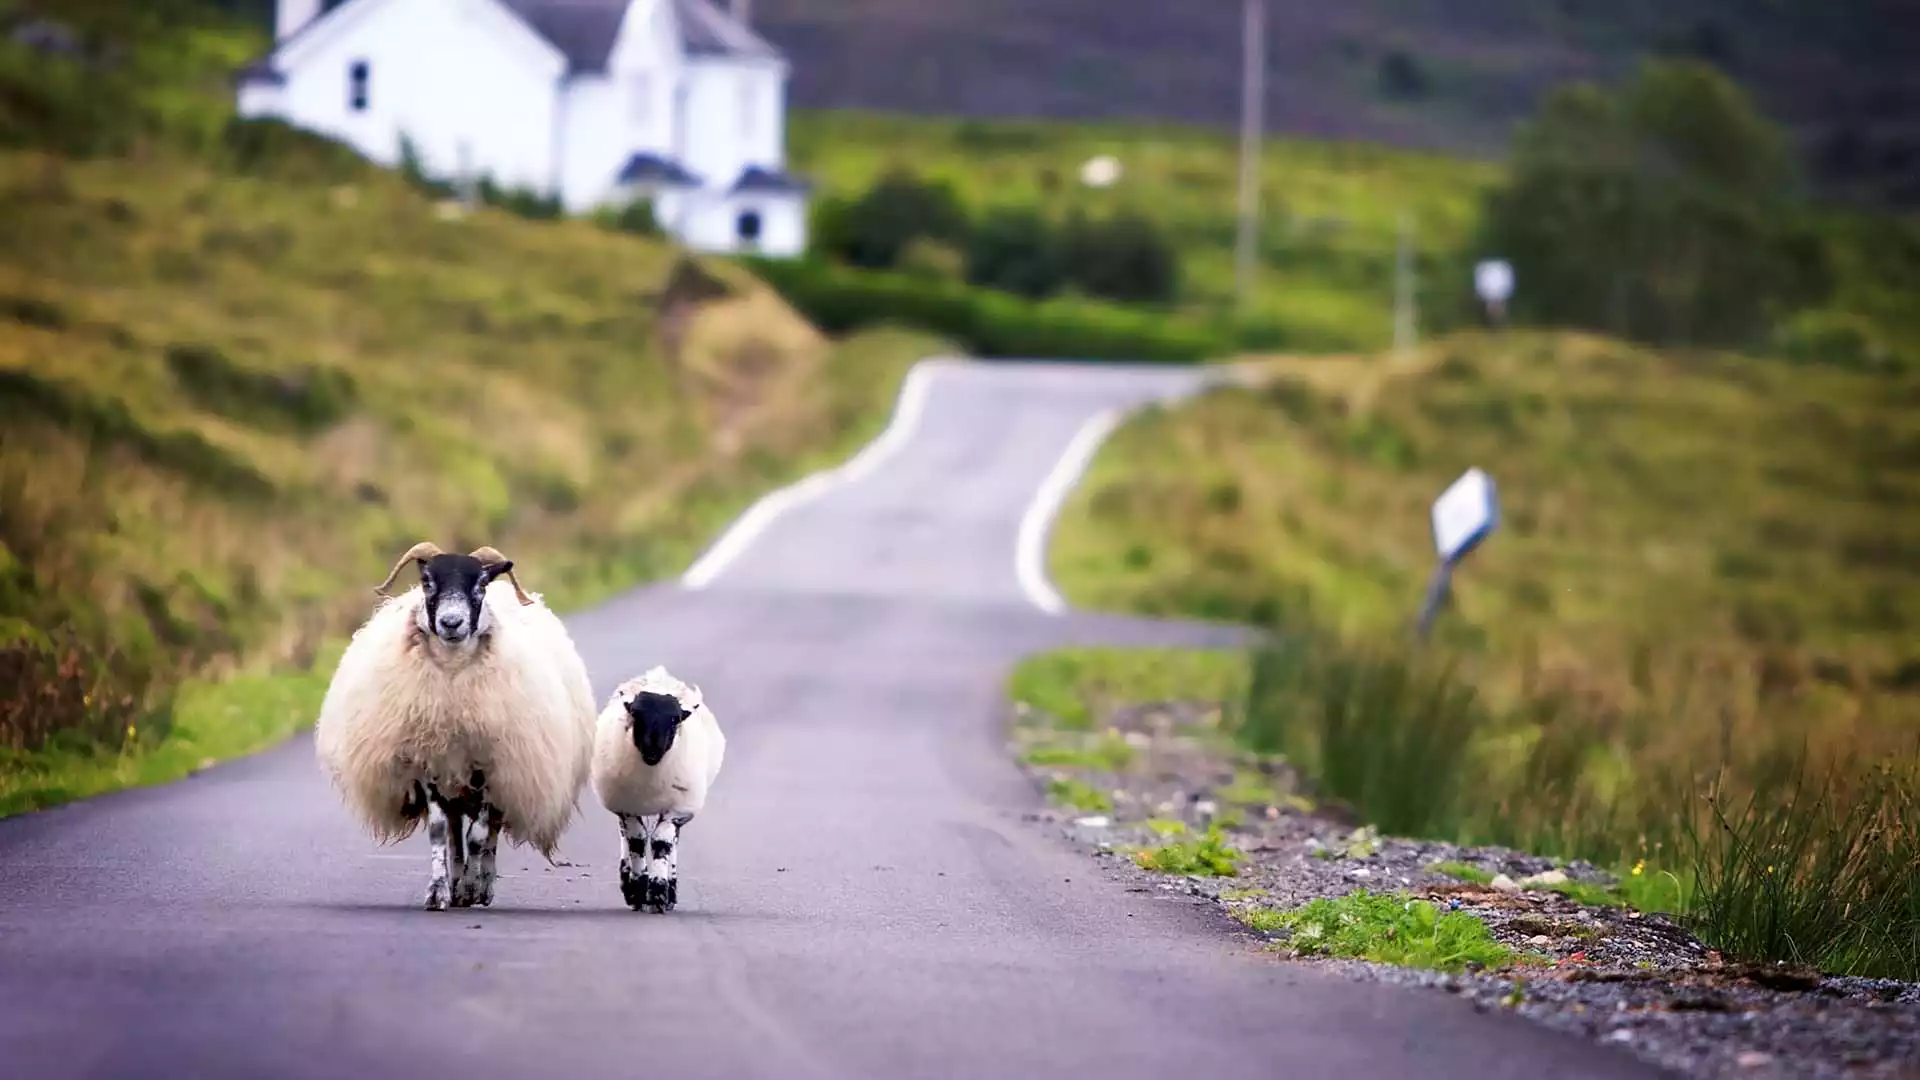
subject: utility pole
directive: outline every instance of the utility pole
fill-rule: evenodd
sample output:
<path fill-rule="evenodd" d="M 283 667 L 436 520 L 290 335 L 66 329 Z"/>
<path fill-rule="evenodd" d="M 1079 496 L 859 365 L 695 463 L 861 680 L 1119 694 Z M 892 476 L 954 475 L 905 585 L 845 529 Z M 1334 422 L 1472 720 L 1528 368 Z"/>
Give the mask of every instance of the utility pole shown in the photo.
<path fill-rule="evenodd" d="M 1411 213 L 1403 210 L 1399 224 L 1399 234 L 1395 265 L 1394 332 L 1394 349 L 1397 357 L 1404 357 L 1414 343 L 1416 331 L 1416 308 L 1413 257 L 1413 227 Z"/>
<path fill-rule="evenodd" d="M 1236 250 L 1236 299 L 1243 308 L 1251 299 L 1255 266 L 1260 186 L 1260 159 L 1263 128 L 1265 57 L 1265 0 L 1244 0 L 1243 47 L 1243 88 L 1239 188 L 1239 217 Z"/>

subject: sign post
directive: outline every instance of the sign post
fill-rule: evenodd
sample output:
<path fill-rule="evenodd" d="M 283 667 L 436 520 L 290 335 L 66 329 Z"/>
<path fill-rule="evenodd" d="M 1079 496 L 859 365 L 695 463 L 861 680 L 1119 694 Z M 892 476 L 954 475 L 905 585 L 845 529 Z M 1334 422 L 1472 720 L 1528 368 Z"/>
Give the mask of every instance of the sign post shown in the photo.
<path fill-rule="evenodd" d="M 1481 302 L 1489 324 L 1496 327 L 1505 324 L 1506 304 L 1512 293 L 1514 285 L 1514 276 L 1510 263 L 1500 259 L 1489 259 L 1477 263 L 1474 272 L 1475 290 Z"/>
<path fill-rule="evenodd" d="M 1499 511 L 1497 490 L 1492 478 L 1476 466 L 1466 471 L 1435 500 L 1430 513 L 1438 563 L 1428 586 L 1417 620 L 1416 633 L 1424 641 L 1449 593 L 1452 574 L 1458 563 L 1499 526 Z"/>

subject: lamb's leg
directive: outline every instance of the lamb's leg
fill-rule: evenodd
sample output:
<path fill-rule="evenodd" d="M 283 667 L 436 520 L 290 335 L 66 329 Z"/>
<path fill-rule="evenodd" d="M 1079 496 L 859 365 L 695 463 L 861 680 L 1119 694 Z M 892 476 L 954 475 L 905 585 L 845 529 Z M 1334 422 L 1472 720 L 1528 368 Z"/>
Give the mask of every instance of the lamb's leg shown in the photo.
<path fill-rule="evenodd" d="M 660 914 L 672 909 L 677 905 L 677 849 L 680 831 L 693 817 L 691 813 L 663 814 L 655 818 L 647 853 L 650 857 L 643 872 L 643 882 L 646 901 Z"/>
<path fill-rule="evenodd" d="M 455 884 L 454 893 L 456 906 L 490 906 L 497 870 L 497 845 L 504 818 L 502 811 L 490 805 L 483 805 L 482 811 L 475 815 L 467 831 L 467 860 L 464 872 Z"/>
<path fill-rule="evenodd" d="M 438 798 L 430 795 L 427 802 L 428 835 L 431 853 L 430 881 L 425 901 L 425 909 L 439 911 L 448 909 L 451 898 L 451 880 L 449 872 L 449 845 L 450 825 L 444 805 Z"/>
<path fill-rule="evenodd" d="M 646 861 L 646 851 L 651 835 L 651 818 L 638 815 L 618 814 L 621 833 L 621 853 L 619 865 L 620 882 L 623 899 L 634 910 L 642 910 L 646 902 L 642 874 Z"/>

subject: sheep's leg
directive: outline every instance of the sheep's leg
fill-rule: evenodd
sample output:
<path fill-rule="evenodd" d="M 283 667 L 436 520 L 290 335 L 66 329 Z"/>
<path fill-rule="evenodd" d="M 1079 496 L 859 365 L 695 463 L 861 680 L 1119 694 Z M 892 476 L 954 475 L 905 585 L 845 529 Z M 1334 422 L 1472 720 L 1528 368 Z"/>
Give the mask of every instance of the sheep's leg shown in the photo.
<path fill-rule="evenodd" d="M 663 814 L 654 818 L 646 854 L 649 858 L 643 871 L 643 889 L 646 901 L 660 914 L 672 909 L 677 905 L 677 850 L 680 830 L 694 818 L 691 813 Z"/>
<path fill-rule="evenodd" d="M 467 856 L 465 871 L 455 884 L 456 903 L 460 906 L 490 906 L 497 874 L 497 848 L 504 817 L 499 809 L 490 805 L 485 805 L 474 817 L 466 834 Z"/>
<path fill-rule="evenodd" d="M 621 890 L 624 901 L 634 910 L 641 910 L 646 903 L 641 871 L 645 868 L 647 845 L 650 839 L 649 818 L 640 815 L 618 814 L 622 842 L 619 869 Z"/>
<path fill-rule="evenodd" d="M 425 901 L 425 909 L 439 911 L 448 909 L 451 899 L 451 879 L 449 873 L 449 847 L 450 825 L 443 802 L 430 795 L 427 801 L 428 834 L 431 853 L 430 881 Z"/>

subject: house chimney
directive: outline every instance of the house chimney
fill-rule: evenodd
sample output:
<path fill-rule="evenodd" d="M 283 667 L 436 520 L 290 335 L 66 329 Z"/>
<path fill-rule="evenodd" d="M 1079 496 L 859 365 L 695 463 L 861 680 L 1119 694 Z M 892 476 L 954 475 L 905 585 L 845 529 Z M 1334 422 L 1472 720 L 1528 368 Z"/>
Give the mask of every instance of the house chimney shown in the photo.
<path fill-rule="evenodd" d="M 319 16 L 323 5 L 323 0 L 277 0 L 275 33 L 277 42 L 284 41 Z"/>
<path fill-rule="evenodd" d="M 750 26 L 751 6 L 751 0 L 730 0 L 730 12 L 734 20 L 743 26 Z"/>

